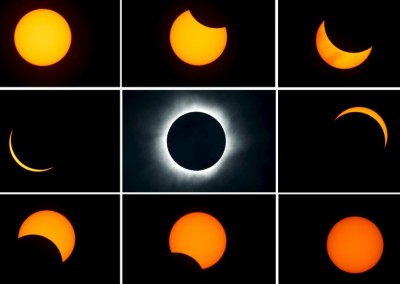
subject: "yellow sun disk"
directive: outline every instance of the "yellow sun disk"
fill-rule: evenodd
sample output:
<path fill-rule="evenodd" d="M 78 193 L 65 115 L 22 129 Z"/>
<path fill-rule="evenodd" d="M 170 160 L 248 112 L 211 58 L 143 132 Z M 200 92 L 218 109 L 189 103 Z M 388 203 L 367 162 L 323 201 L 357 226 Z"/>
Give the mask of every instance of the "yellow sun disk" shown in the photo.
<path fill-rule="evenodd" d="M 348 69 L 353 68 L 359 65 L 365 61 L 371 53 L 372 47 L 360 52 L 347 52 L 340 49 L 335 46 L 330 40 L 327 35 L 325 28 L 325 21 L 323 21 L 319 28 L 317 32 L 316 39 L 316 45 L 318 52 L 323 60 L 331 66 L 340 69 Z"/>
<path fill-rule="evenodd" d="M 183 253 L 193 258 L 200 266 L 203 269 L 210 267 L 219 261 L 224 253 L 226 246 L 226 235 L 224 229 L 217 219 L 208 214 L 199 212 L 196 212 L 185 215 L 176 222 L 171 230 L 169 239 L 170 249 L 174 253 Z"/>
<path fill-rule="evenodd" d="M 14 40 L 16 48 L 21 57 L 31 64 L 39 66 L 48 66 L 56 63 L 62 59 L 67 53 L 70 47 L 72 38 L 70 27 L 65 19 L 59 14 L 51 10 L 45 9 L 38 9 L 30 12 L 21 18 L 16 27 L 14 35 Z"/>
<path fill-rule="evenodd" d="M 14 151 L 12 145 L 12 137 L 13 129 L 10 134 L 9 141 L 9 146 L 10 152 L 14 160 L 18 165 L 27 170 L 33 172 L 44 172 L 52 169 L 54 167 L 50 167 L 45 169 L 38 169 L 32 168 L 27 166 L 19 160 Z"/>
<path fill-rule="evenodd" d="M 203 25 L 196 21 L 188 9 L 176 19 L 173 24 L 170 31 L 170 43 L 175 54 L 183 61 L 189 64 L 199 66 L 208 64 L 216 60 L 224 51 L 227 41 L 227 31 L 225 27 L 219 28 L 211 28 Z"/>
<path fill-rule="evenodd" d="M 61 214 L 54 211 L 46 210 L 42 210 L 44 211 L 39 211 L 31 215 L 25 220 L 21 226 L 18 234 L 18 238 L 20 238 L 29 235 L 37 235 L 42 236 L 48 239 L 54 243 L 57 247 L 60 252 L 63 263 L 70 256 L 74 248 L 75 242 L 75 233 L 73 227 L 66 217 Z"/>
<path fill-rule="evenodd" d="M 371 117 L 378 122 L 383 132 L 384 136 L 384 146 L 385 148 L 387 143 L 388 137 L 388 131 L 386 125 L 384 121 L 380 115 L 374 111 L 368 108 L 364 107 L 352 107 L 342 112 L 337 116 L 335 120 L 346 114 L 353 113 L 362 113 L 367 115 Z"/>

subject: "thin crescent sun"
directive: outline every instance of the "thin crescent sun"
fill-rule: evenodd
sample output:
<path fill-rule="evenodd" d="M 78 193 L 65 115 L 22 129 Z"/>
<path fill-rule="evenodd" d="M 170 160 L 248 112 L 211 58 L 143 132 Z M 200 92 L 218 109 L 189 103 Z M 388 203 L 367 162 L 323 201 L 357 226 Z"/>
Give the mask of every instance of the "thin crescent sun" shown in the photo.
<path fill-rule="evenodd" d="M 13 149 L 12 144 L 12 139 L 13 129 L 10 134 L 9 141 L 9 146 L 10 152 L 13 158 L 17 164 L 26 170 L 33 172 L 43 172 L 51 170 L 54 167 L 51 167 L 43 169 L 37 169 L 29 167 L 20 161 L 16 155 Z"/>
<path fill-rule="evenodd" d="M 336 120 L 342 116 L 351 113 L 362 113 L 367 115 L 371 117 L 378 122 L 383 132 L 384 136 L 384 147 L 386 147 L 388 139 L 388 131 L 385 123 L 383 119 L 379 114 L 372 110 L 368 108 L 364 107 L 352 107 L 350 108 L 345 110 L 338 115 L 335 120 Z"/>
<path fill-rule="evenodd" d="M 325 21 L 323 21 L 319 27 L 316 36 L 316 46 L 319 54 L 324 61 L 331 66 L 340 69 L 348 69 L 353 68 L 363 63 L 367 59 L 371 52 L 372 47 L 360 52 L 350 52 L 344 51 L 336 47 L 330 40 L 326 32 L 325 25 Z"/>
<path fill-rule="evenodd" d="M 170 30 L 170 44 L 175 54 L 183 61 L 191 65 L 201 66 L 211 63 L 220 57 L 226 47 L 227 41 L 227 30 L 225 27 L 217 28 L 208 27 L 203 25 L 196 20 L 191 13 L 189 9 L 176 18 Z"/>

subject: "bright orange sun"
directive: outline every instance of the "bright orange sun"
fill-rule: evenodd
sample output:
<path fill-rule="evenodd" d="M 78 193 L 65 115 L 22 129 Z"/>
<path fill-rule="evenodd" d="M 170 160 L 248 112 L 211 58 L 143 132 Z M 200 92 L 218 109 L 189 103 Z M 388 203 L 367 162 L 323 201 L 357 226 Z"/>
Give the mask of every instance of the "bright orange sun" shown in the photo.
<path fill-rule="evenodd" d="M 193 16 L 189 10 L 187 10 L 177 17 L 172 26 L 170 32 L 170 40 L 171 46 L 175 54 L 183 61 L 191 65 L 200 66 L 212 63 L 220 57 L 226 47 L 227 41 L 227 30 L 225 27 L 217 28 L 213 28 L 205 26 L 197 21 Z"/>
<path fill-rule="evenodd" d="M 29 235 L 38 235 L 46 238 L 54 243 L 60 252 L 63 262 L 67 260 L 71 254 L 74 248 L 75 244 L 75 234 L 74 229 L 72 225 L 66 217 L 59 213 L 54 211 L 48 210 L 43 210 L 34 213 L 27 218 L 25 220 L 21 226 L 18 234 L 18 238 L 20 238 Z"/>
<path fill-rule="evenodd" d="M 176 253 L 181 253 L 189 256 L 195 260 L 200 266 L 203 269 L 209 268 L 218 262 L 223 255 L 226 247 L 226 236 L 224 228 L 218 220 L 212 216 L 208 214 L 200 212 L 193 212 L 181 217 L 174 225 L 171 230 L 169 238 L 169 243 L 171 252 Z"/>
<path fill-rule="evenodd" d="M 38 66 L 47 66 L 52 65 L 60 61 L 67 53 L 70 47 L 72 38 L 70 27 L 65 19 L 61 15 L 54 11 L 47 9 L 37 9 L 28 13 L 21 18 L 16 27 L 14 35 L 14 40 L 17 51 L 23 59 L 32 64 Z"/>
<path fill-rule="evenodd" d="M 349 273 L 360 273 L 368 271 L 375 266 L 382 256 L 383 250 L 383 237 L 378 227 L 372 222 L 364 217 L 352 216 L 343 219 L 334 225 L 329 234 L 327 240 L 327 248 L 328 254 L 332 262 L 340 269 Z"/>

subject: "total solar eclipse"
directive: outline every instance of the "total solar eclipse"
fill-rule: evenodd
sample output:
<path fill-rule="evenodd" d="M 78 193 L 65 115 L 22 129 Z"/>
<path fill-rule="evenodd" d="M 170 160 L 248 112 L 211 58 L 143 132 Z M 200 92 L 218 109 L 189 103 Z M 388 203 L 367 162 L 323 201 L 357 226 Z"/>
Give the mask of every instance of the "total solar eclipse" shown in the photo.
<path fill-rule="evenodd" d="M 224 130 L 219 122 L 214 117 L 202 112 L 189 112 L 177 118 L 170 127 L 167 137 L 167 145 L 169 153 L 174 161 L 182 167 L 194 171 L 200 171 L 211 167 L 219 161 L 224 152 L 226 144 L 226 139 Z"/>

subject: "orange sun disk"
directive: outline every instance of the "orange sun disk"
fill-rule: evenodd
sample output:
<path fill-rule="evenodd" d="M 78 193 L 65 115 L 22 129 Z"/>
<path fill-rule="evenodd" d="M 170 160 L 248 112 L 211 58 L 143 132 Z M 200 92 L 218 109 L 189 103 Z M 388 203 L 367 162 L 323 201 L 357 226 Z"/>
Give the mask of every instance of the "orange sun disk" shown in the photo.
<path fill-rule="evenodd" d="M 383 250 L 383 237 L 378 227 L 372 222 L 364 217 L 352 216 L 343 219 L 334 225 L 329 233 L 327 240 L 327 248 L 328 254 L 332 262 L 340 269 L 349 273 L 360 273 L 368 271 L 376 265 L 382 256 Z"/>
<path fill-rule="evenodd" d="M 24 220 L 21 226 L 18 234 L 18 238 L 30 235 L 36 235 L 44 237 L 53 242 L 56 246 L 60 252 L 61 256 L 63 262 L 67 260 L 71 254 L 74 248 L 75 244 L 75 234 L 74 229 L 72 225 L 66 217 L 59 213 L 54 211 L 48 210 L 43 210 L 34 213 Z"/>
<path fill-rule="evenodd" d="M 200 66 L 212 63 L 220 57 L 226 47 L 227 41 L 227 30 L 225 27 L 217 28 L 213 28 L 205 26 L 198 22 L 193 16 L 189 10 L 187 10 L 177 17 L 172 26 L 170 32 L 170 40 L 171 46 L 175 54 L 184 62 L 191 65 Z"/>
<path fill-rule="evenodd" d="M 169 240 L 170 249 L 172 253 L 182 253 L 187 255 L 194 259 L 200 266 L 203 269 L 209 268 L 218 262 L 223 255 L 226 247 L 226 236 L 224 228 L 218 220 L 212 216 L 208 214 L 200 212 L 193 212 L 181 217 L 174 225 L 171 230 Z"/>
<path fill-rule="evenodd" d="M 14 37 L 15 46 L 18 52 L 23 59 L 32 64 L 38 66 L 47 66 L 55 64 L 64 58 L 70 48 L 72 39 L 71 30 L 66 20 L 61 15 L 54 11 L 47 9 L 37 9 L 28 13 L 22 17 L 15 28 Z"/>

